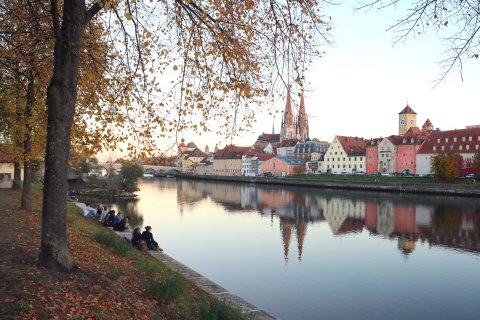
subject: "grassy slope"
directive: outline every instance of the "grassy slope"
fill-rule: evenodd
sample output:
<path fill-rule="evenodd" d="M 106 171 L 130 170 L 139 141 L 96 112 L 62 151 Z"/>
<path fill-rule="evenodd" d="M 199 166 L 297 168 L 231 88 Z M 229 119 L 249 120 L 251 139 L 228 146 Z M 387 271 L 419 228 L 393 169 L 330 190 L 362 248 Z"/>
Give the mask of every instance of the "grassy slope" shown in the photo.
<path fill-rule="evenodd" d="M 36 185 L 33 197 L 33 212 L 29 213 L 18 209 L 20 202 L 20 193 L 0 188 L 0 280 L 0 319 L 48 318 L 101 319 L 242 319 L 239 312 L 217 301 L 147 254 L 137 251 L 112 232 L 92 220 L 83 218 L 79 209 L 74 206 L 69 206 L 67 216 L 70 248 L 74 263 L 78 267 L 73 273 L 65 273 L 48 270 L 37 266 L 37 259 L 39 254 L 40 236 L 41 204 L 40 188 Z"/>

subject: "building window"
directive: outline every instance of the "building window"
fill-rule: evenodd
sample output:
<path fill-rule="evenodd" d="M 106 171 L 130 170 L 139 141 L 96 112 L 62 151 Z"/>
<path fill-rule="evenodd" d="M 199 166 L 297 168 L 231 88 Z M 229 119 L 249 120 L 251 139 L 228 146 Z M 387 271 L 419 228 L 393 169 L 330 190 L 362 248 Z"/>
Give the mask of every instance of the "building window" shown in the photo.
<path fill-rule="evenodd" d="M 463 145 L 459 145 L 459 150 L 462 150 L 463 149 Z"/>
<path fill-rule="evenodd" d="M 472 141 L 472 136 L 469 136 L 469 141 Z"/>
<path fill-rule="evenodd" d="M 438 146 L 433 146 L 433 151 L 436 151 L 437 147 Z"/>
<path fill-rule="evenodd" d="M 361 165 L 363 164 L 358 165 L 360 166 L 360 168 L 364 167 Z"/>
<path fill-rule="evenodd" d="M 449 138 L 447 138 L 449 137 L 445 138 L 445 142 L 449 143 L 447 142 L 449 142 Z"/>
<path fill-rule="evenodd" d="M 469 150 L 470 145 L 466 145 L 466 150 Z"/>
<path fill-rule="evenodd" d="M 343 161 L 345 161 L 345 157 L 343 157 Z"/>
<path fill-rule="evenodd" d="M 443 146 L 445 145 L 441 146 L 441 150 L 445 150 L 445 146 Z"/>
<path fill-rule="evenodd" d="M 466 138 L 464 137 L 462 137 L 462 141 L 465 142 L 466 140 Z"/>
<path fill-rule="evenodd" d="M 457 137 L 455 137 L 453 138 L 454 142 L 457 142 Z"/>
<path fill-rule="evenodd" d="M 450 149 L 451 152 L 454 148 L 454 146 L 452 144 L 449 149 Z"/>
<path fill-rule="evenodd" d="M 349 164 L 349 168 L 351 168 L 351 164 Z"/>
<path fill-rule="evenodd" d="M 479 144 L 475 145 L 475 149 L 478 150 L 479 150 L 479 145 L 477 145 Z"/>
<path fill-rule="evenodd" d="M 344 170 L 346 167 L 346 165 L 344 163 L 343 166 Z"/>
<path fill-rule="evenodd" d="M 438 138 L 437 141 L 437 143 L 440 143 L 440 138 Z"/>

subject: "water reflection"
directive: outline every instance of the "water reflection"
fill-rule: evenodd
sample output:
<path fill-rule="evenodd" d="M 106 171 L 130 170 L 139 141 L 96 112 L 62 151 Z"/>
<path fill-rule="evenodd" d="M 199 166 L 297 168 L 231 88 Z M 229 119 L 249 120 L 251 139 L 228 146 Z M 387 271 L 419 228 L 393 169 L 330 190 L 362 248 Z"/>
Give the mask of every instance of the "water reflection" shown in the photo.
<path fill-rule="evenodd" d="M 308 228 L 311 224 L 326 222 L 334 236 L 340 237 L 354 233 L 360 233 L 366 230 L 370 235 L 396 240 L 398 251 L 407 256 L 415 251 L 417 242 L 474 253 L 480 252 L 479 234 L 480 230 L 480 200 L 467 198 L 450 198 L 446 197 L 381 194 L 372 194 L 296 188 L 292 189 L 240 184 L 202 182 L 189 180 L 178 180 L 176 184 L 177 201 L 181 206 L 186 204 L 193 206 L 203 200 L 209 199 L 222 206 L 232 214 L 255 211 L 262 215 L 278 216 L 280 223 L 280 232 L 283 242 L 283 251 L 285 263 L 289 260 L 290 247 L 295 240 L 298 250 L 297 260 L 301 261 Z"/>

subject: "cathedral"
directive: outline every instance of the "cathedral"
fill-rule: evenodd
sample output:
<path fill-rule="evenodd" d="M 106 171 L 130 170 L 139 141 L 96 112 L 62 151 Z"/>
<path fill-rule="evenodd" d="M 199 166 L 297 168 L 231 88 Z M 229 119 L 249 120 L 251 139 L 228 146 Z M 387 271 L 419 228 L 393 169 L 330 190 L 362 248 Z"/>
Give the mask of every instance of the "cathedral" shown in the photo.
<path fill-rule="evenodd" d="M 308 117 L 305 111 L 304 95 L 302 90 L 299 112 L 298 111 L 298 115 L 295 116 L 292 110 L 290 90 L 289 86 L 287 93 L 287 99 L 284 114 L 282 119 L 280 137 L 280 142 L 287 140 L 295 139 L 304 142 L 309 138 L 309 132 Z"/>

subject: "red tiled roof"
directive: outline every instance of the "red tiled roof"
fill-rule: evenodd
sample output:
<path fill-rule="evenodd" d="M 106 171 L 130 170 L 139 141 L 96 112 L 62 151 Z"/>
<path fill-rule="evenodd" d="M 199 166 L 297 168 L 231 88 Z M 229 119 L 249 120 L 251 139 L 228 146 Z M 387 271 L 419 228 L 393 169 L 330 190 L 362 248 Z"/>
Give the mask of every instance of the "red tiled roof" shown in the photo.
<path fill-rule="evenodd" d="M 186 154 L 188 154 L 187 158 L 188 157 L 206 157 L 205 153 L 200 150 L 201 149 L 196 148 L 190 152 L 186 152 Z"/>
<path fill-rule="evenodd" d="M 465 129 L 442 131 L 433 131 L 423 144 L 418 151 L 419 154 L 444 153 L 478 153 L 480 150 L 475 147 L 480 144 L 480 128 L 469 128 Z M 444 146 L 444 150 L 442 150 L 442 146 Z M 462 148 L 460 151 L 460 145 Z"/>
<path fill-rule="evenodd" d="M 283 140 L 278 146 L 277 144 L 277 148 L 284 147 L 292 147 L 296 145 L 299 141 L 300 140 L 294 139 Z"/>
<path fill-rule="evenodd" d="M 433 127 L 433 125 L 430 120 L 430 119 L 427 118 L 427 119 L 423 125 L 422 124 L 422 128 Z"/>
<path fill-rule="evenodd" d="M 274 134 L 262 133 L 257 139 L 257 143 L 260 142 L 278 143 L 280 142 L 280 134 Z"/>
<path fill-rule="evenodd" d="M 259 161 L 266 161 L 270 159 L 275 157 L 275 155 L 263 153 L 259 153 L 255 156 L 257 156 Z"/>
<path fill-rule="evenodd" d="M 189 142 L 187 145 L 188 148 L 197 148 L 197 147 L 194 142 Z"/>
<path fill-rule="evenodd" d="M 407 104 L 407 106 L 398 114 L 416 114 L 418 113 L 414 112 L 412 108 Z"/>
<path fill-rule="evenodd" d="M 376 146 L 385 138 L 381 137 L 379 138 L 372 138 L 369 140 L 367 140 L 367 147 L 370 146 Z"/>
<path fill-rule="evenodd" d="M 410 137 L 399 135 L 392 135 L 387 138 L 393 145 L 420 145 L 422 142 L 420 138 L 420 136 L 408 136 Z"/>
<path fill-rule="evenodd" d="M 421 130 L 417 127 L 410 127 L 404 135 L 407 138 L 416 138 L 421 136 L 422 134 Z"/>
<path fill-rule="evenodd" d="M 250 147 L 240 147 L 233 145 L 229 145 L 224 148 L 225 149 L 218 150 L 218 151 L 214 153 L 214 159 L 241 159 L 243 155 L 248 153 L 248 152 L 252 150 L 252 148 Z"/>
<path fill-rule="evenodd" d="M 337 136 L 337 139 L 344 149 L 348 156 L 361 156 L 366 154 L 366 147 L 369 140 L 365 140 L 362 138 L 357 137 L 341 136 Z"/>

